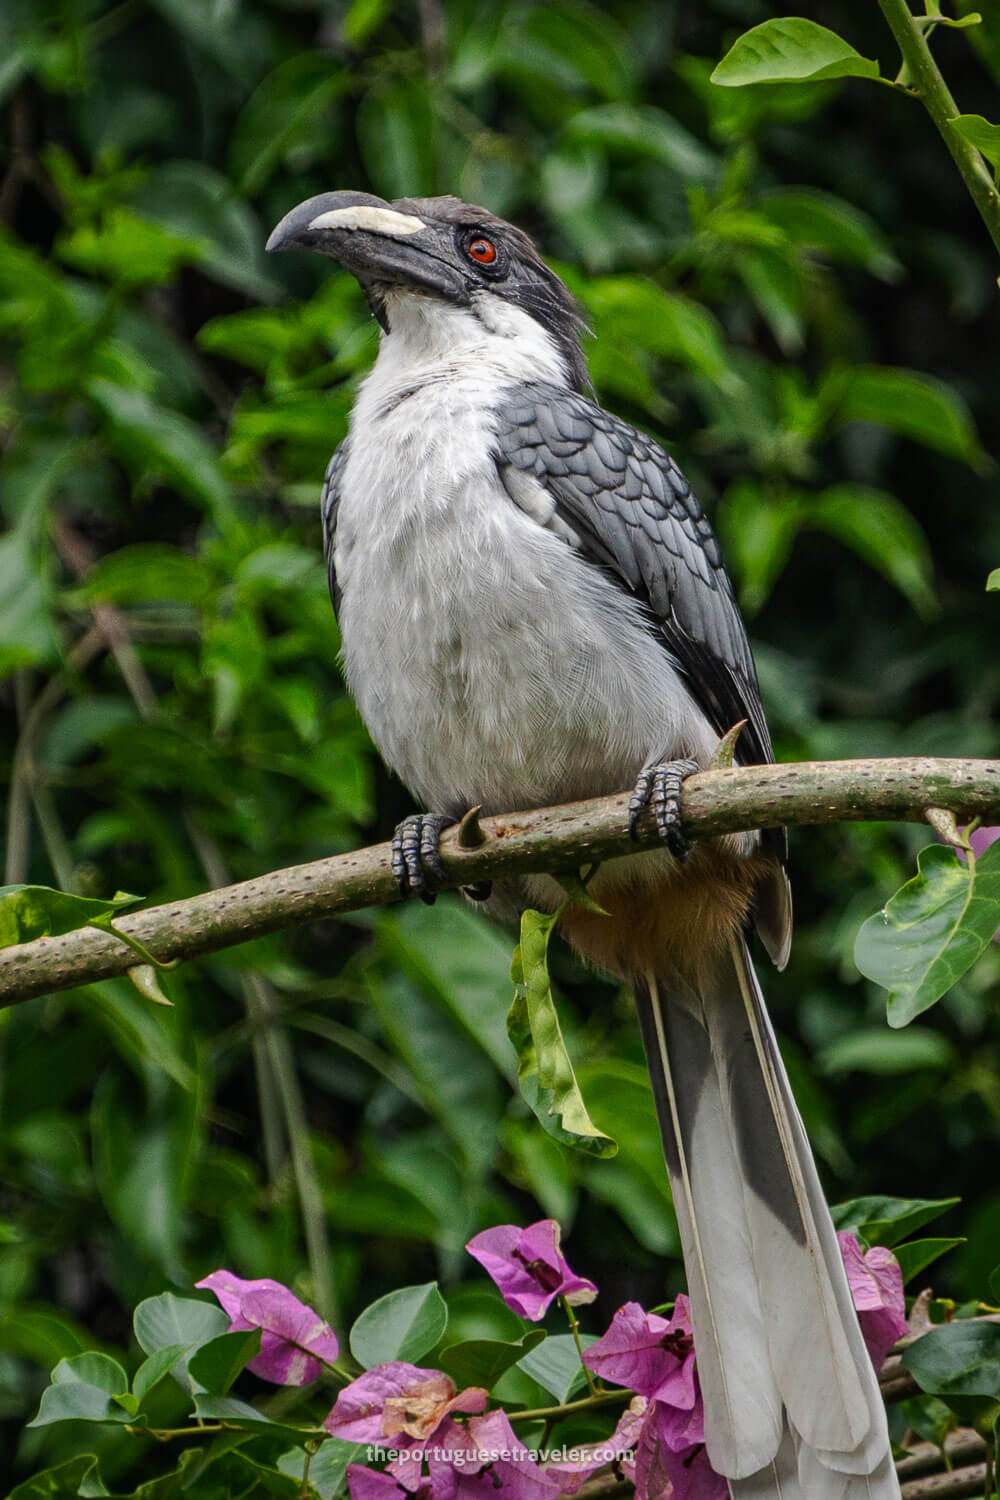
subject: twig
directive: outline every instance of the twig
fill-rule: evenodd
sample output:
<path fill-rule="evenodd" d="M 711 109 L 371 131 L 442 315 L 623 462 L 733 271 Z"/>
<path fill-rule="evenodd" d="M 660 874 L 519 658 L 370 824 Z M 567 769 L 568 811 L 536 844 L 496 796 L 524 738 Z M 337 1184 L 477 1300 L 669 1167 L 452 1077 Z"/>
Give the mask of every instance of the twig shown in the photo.
<path fill-rule="evenodd" d="M 873 819 L 921 822 L 928 806 L 945 808 L 965 822 L 975 816 L 1000 821 L 1000 761 L 927 758 L 815 762 L 709 771 L 689 777 L 683 792 L 684 829 L 693 838 L 757 828 Z M 196 957 L 305 921 L 393 901 L 398 898 L 390 864 L 390 844 L 381 845 L 286 869 L 119 918 L 117 925 L 143 942 L 160 962 Z M 654 823 L 644 814 L 635 844 L 626 834 L 628 792 L 580 803 L 482 819 L 486 842 L 476 849 L 460 848 L 455 829 L 444 834 L 442 860 L 455 886 L 531 871 L 572 869 L 658 843 Z M 134 963 L 134 953 L 112 936 L 88 928 L 0 950 L 0 1007 L 123 973 Z"/>
<path fill-rule="evenodd" d="M 1000 195 L 977 149 L 956 132 L 949 122 L 958 116 L 960 111 L 943 78 L 930 50 L 924 29 L 911 12 L 907 0 L 877 0 L 899 46 L 908 76 L 909 87 L 926 109 L 942 137 L 989 232 L 998 251 L 1000 251 Z"/>
<path fill-rule="evenodd" d="M 944 1445 L 944 1451 L 950 1464 L 961 1467 L 982 1459 L 986 1450 L 985 1440 L 971 1429 L 963 1428 L 947 1433 Z M 896 1464 L 897 1473 L 901 1481 L 920 1477 L 940 1469 L 942 1464 L 942 1448 L 935 1443 L 928 1441 L 909 1451 L 906 1457 L 898 1460 Z"/>
<path fill-rule="evenodd" d="M 985 1462 L 972 1466 L 941 1473 L 910 1481 L 902 1485 L 901 1492 L 902 1500 L 947 1500 L 963 1500 L 963 1497 L 982 1496 L 986 1475 Z"/>

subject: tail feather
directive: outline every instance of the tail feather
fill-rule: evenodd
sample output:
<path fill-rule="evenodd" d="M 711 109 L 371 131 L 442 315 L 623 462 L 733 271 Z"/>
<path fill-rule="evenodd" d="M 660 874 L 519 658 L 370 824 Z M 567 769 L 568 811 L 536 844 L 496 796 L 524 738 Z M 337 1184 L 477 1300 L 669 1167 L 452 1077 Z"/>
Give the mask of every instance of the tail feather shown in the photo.
<path fill-rule="evenodd" d="M 647 1052 L 657 1084 L 657 1105 L 686 1265 L 694 1326 L 702 1331 L 697 1350 L 713 1466 L 727 1473 L 750 1473 L 768 1462 L 781 1437 L 781 1404 L 768 1361 L 766 1335 L 742 1202 L 741 1177 L 707 1033 L 680 1005 L 661 1006 L 654 980 L 637 998 Z M 690 1172 L 691 1159 L 712 1162 L 712 1173 Z"/>
<path fill-rule="evenodd" d="M 714 1468 L 729 1477 L 734 1498 L 792 1500 L 888 1500 L 899 1495 L 878 1385 L 859 1328 L 832 1223 L 746 946 L 739 942 L 696 982 L 670 971 L 637 984 L 637 1000 L 688 1274 L 709 1457 Z"/>

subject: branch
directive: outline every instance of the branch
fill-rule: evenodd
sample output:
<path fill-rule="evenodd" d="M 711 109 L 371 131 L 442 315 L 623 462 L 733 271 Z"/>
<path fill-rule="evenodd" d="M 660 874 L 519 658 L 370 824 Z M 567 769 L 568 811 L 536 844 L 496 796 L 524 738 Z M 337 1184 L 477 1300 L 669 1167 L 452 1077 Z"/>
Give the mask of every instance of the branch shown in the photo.
<path fill-rule="evenodd" d="M 692 775 L 684 784 L 682 808 L 686 834 L 698 838 L 758 828 L 864 820 L 923 821 L 929 808 L 945 809 L 962 822 L 978 817 L 1000 821 L 1000 760 L 923 758 L 811 762 L 715 770 Z M 116 929 L 139 940 L 161 963 L 196 957 L 305 921 L 397 900 L 388 843 L 284 870 L 115 919 Z M 645 813 L 634 844 L 626 833 L 628 792 L 585 802 L 482 819 L 483 842 L 475 848 L 459 846 L 459 829 L 448 830 L 442 842 L 442 861 L 456 887 L 527 872 L 570 870 L 658 844 L 652 817 Z M 135 965 L 135 952 L 111 933 L 90 927 L 0 949 L 0 1009 L 35 996 L 119 975 Z"/>
<path fill-rule="evenodd" d="M 1000 251 L 1000 194 L 989 173 L 978 150 L 956 132 L 949 122 L 959 115 L 960 111 L 931 53 L 924 30 L 910 11 L 907 0 L 877 0 L 899 46 L 912 89 L 929 114 L 942 137 L 988 230 L 998 251 Z"/>

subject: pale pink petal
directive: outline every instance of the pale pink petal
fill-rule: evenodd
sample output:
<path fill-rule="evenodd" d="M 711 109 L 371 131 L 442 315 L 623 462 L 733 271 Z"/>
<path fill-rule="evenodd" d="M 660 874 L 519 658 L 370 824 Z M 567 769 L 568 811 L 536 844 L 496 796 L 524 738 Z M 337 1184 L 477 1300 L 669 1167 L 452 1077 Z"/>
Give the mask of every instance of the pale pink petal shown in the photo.
<path fill-rule="evenodd" d="M 234 1331 L 262 1330 L 261 1351 L 247 1367 L 260 1377 L 281 1385 L 301 1386 L 316 1378 L 324 1366 L 337 1360 L 340 1346 L 330 1326 L 282 1284 L 270 1279 L 244 1280 L 225 1270 L 220 1270 L 196 1283 L 197 1287 L 212 1290 L 228 1316 Z"/>
<path fill-rule="evenodd" d="M 876 1371 L 880 1369 L 893 1345 L 908 1332 L 901 1268 L 888 1247 L 876 1246 L 864 1253 L 855 1234 L 844 1231 L 837 1234 L 852 1295 L 864 1339 Z"/>

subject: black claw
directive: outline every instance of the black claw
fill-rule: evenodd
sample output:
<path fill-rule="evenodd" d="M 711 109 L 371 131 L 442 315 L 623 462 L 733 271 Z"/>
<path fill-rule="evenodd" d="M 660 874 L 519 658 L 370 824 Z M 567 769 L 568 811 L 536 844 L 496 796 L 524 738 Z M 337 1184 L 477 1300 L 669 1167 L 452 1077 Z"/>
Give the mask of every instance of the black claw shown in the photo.
<path fill-rule="evenodd" d="M 673 856 L 680 862 L 687 861 L 691 852 L 691 844 L 682 831 L 681 808 L 681 790 L 684 779 L 700 769 L 696 761 L 686 759 L 657 764 L 644 768 L 638 776 L 628 807 L 628 826 L 630 837 L 635 838 L 639 818 L 647 805 L 652 807 L 658 832 Z"/>
<path fill-rule="evenodd" d="M 391 867 L 401 896 L 417 895 L 427 904 L 433 904 L 436 898 L 434 886 L 447 884 L 448 877 L 440 858 L 438 846 L 441 832 L 455 821 L 449 816 L 436 814 L 412 814 L 396 827 L 392 842 Z"/>

